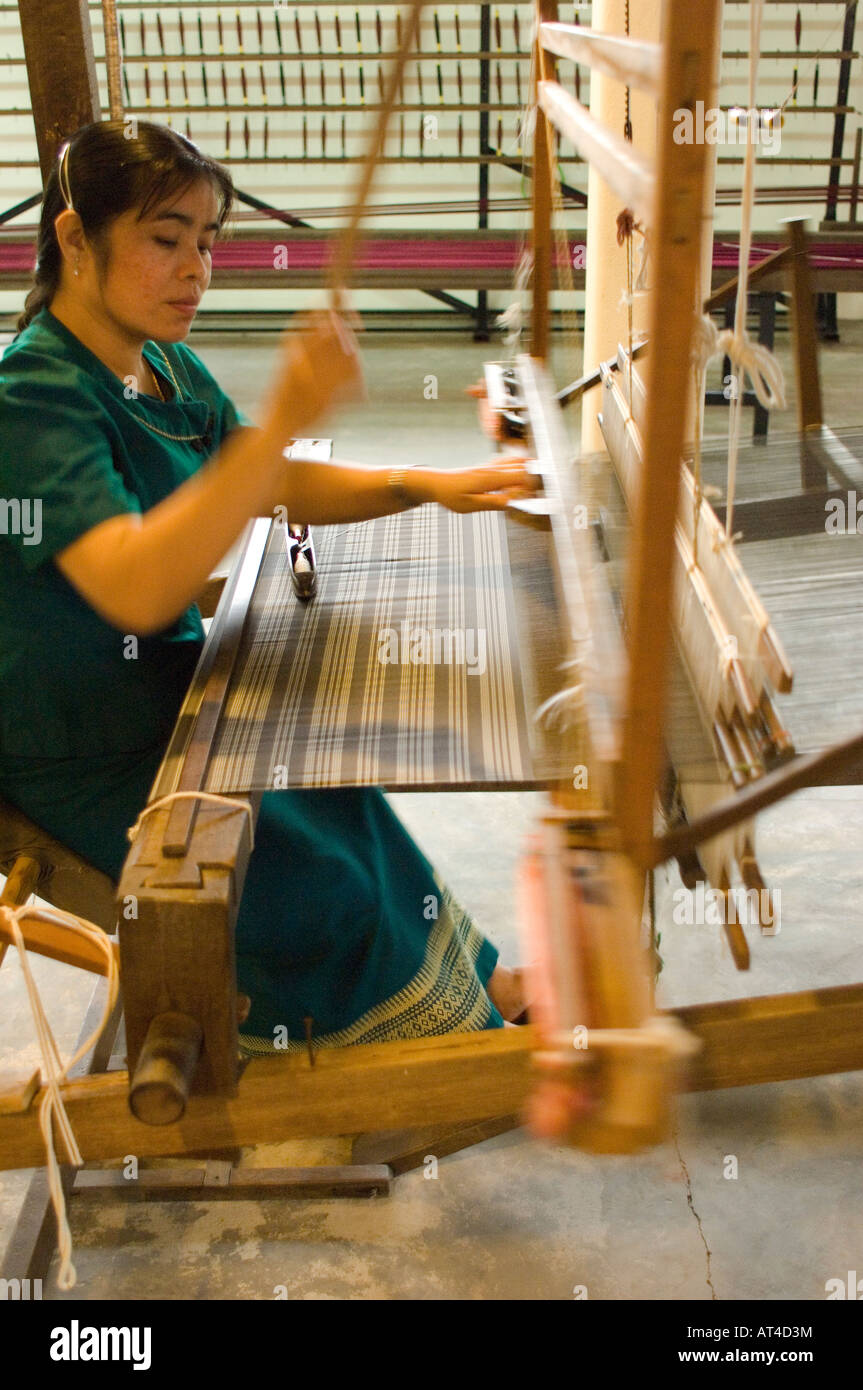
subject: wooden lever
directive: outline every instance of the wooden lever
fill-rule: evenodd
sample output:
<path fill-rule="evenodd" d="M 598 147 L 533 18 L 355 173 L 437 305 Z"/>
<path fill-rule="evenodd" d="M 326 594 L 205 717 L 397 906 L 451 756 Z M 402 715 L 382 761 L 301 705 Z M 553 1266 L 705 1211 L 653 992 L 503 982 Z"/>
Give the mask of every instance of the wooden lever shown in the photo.
<path fill-rule="evenodd" d="M 198 1021 L 183 1013 L 167 1012 L 153 1018 L 149 1026 L 130 1089 L 129 1100 L 130 1109 L 137 1119 L 149 1125 L 165 1125 L 177 1122 L 183 1116 L 203 1043 L 203 1031 Z"/>

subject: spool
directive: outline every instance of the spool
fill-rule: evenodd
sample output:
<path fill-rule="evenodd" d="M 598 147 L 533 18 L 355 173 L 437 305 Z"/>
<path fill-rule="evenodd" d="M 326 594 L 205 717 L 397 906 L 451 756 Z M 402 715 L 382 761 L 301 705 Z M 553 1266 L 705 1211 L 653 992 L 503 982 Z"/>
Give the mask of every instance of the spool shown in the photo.
<path fill-rule="evenodd" d="M 142 1122 L 151 1125 L 165 1125 L 175 1123 L 184 1115 L 191 1085 L 203 1044 L 203 1030 L 198 1021 L 185 1014 L 167 1011 L 153 1018 L 149 1026 L 130 1089 L 129 1104 L 133 1115 Z"/>

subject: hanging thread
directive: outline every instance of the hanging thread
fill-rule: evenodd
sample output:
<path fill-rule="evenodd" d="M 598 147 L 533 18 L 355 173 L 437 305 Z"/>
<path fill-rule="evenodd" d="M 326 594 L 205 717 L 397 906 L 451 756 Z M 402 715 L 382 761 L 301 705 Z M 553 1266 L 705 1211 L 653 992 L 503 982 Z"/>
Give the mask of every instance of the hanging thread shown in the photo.
<path fill-rule="evenodd" d="M 117 958 L 111 940 L 99 926 L 58 909 L 45 909 L 30 905 L 15 908 L 0 904 L 0 916 L 18 951 L 42 1060 L 42 1073 L 45 1089 L 39 1112 L 40 1131 L 45 1145 L 49 1192 L 57 1222 L 59 1260 L 58 1285 L 64 1292 L 74 1288 L 77 1276 L 72 1259 L 73 1249 L 60 1170 L 55 1148 L 54 1125 L 56 1121 L 70 1163 L 80 1168 L 83 1161 L 64 1104 L 60 1088 L 72 1067 L 93 1047 L 104 1029 L 116 1003 L 119 986 Z M 19 923 L 25 918 L 32 918 L 64 927 L 94 943 L 105 957 L 108 987 L 105 1006 L 98 1026 L 67 1062 L 63 1064 L 30 967 L 27 947 Z"/>

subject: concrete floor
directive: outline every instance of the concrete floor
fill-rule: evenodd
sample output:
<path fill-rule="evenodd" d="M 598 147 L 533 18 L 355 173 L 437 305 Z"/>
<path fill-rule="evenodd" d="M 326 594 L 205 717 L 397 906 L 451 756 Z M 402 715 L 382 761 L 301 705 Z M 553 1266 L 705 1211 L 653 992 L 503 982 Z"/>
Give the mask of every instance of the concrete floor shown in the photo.
<path fill-rule="evenodd" d="M 583 1285 L 590 1299 L 824 1299 L 826 1281 L 863 1267 L 863 1074 L 851 1074 L 682 1098 L 674 1141 L 641 1158 L 599 1158 L 536 1143 L 518 1131 L 441 1161 L 437 1180 L 416 1172 L 399 1178 L 390 1199 L 118 1205 L 101 1202 L 71 1208 L 79 1286 L 71 1296 L 57 1293 L 54 1268 L 45 1296 L 93 1299 L 269 1299 L 283 1285 L 292 1299 L 568 1299 Z M 663 869 L 658 876 L 658 921 L 662 935 L 661 1005 L 674 1005 L 863 979 L 863 792 L 857 787 L 805 791 L 759 819 L 760 861 L 769 883 L 782 889 L 782 933 L 752 940 L 752 970 L 737 974 L 717 928 L 674 926 L 669 906 L 677 878 Z M 461 337 L 368 334 L 363 342 L 371 400 L 330 424 L 339 456 L 373 463 L 398 459 L 448 465 L 483 461 L 489 452 L 462 387 L 477 376 L 490 350 Z M 537 797 L 525 793 L 393 796 L 394 805 L 457 894 L 509 961 L 520 956 L 512 876 Z M 253 411 L 275 347 L 273 337 L 221 338 L 201 334 L 194 346 L 241 405 Z M 862 324 L 843 325 L 842 342 L 822 349 L 827 418 L 837 424 L 858 423 Z M 64 967 L 36 959 L 35 971 L 61 1046 L 71 1046 L 80 1025 L 89 985 Z M 0 1065 L 12 1057 L 36 1063 L 16 959 L 0 971 Z M 345 1146 L 330 1142 L 261 1147 L 245 1156 L 254 1165 L 340 1160 Z M 26 1187 L 27 1173 L 0 1174 L 0 1257 Z M 428 375 L 438 378 L 438 400 L 423 398 Z M 576 376 L 580 364 L 560 361 L 558 379 Z M 708 429 L 723 429 L 722 412 L 712 410 Z M 729 1155 L 737 1159 L 737 1178 L 726 1178 Z M 787 339 L 778 350 L 787 365 Z"/>

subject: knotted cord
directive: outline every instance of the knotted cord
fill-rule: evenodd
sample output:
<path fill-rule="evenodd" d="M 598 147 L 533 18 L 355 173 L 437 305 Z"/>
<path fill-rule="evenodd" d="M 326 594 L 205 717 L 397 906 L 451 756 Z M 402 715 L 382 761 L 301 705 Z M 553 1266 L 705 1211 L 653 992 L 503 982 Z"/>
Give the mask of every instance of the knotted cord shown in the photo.
<path fill-rule="evenodd" d="M 0 904 L 0 918 L 18 950 L 41 1056 L 44 1093 L 39 1112 L 40 1129 L 45 1146 L 49 1191 L 57 1222 L 59 1262 L 58 1285 L 64 1291 L 72 1289 L 76 1282 L 76 1272 L 72 1260 L 72 1244 L 61 1175 L 56 1153 L 54 1126 L 56 1120 L 70 1164 L 80 1167 L 83 1161 L 65 1108 L 60 1088 L 72 1067 L 93 1047 L 104 1029 L 116 1003 L 119 986 L 118 964 L 113 944 L 101 927 L 57 908 L 48 909 L 27 905 L 15 908 Z M 102 952 L 106 960 L 107 996 L 101 1019 L 96 1029 L 83 1041 L 70 1059 L 63 1064 L 31 970 L 26 943 L 19 924 L 26 917 L 62 926 L 85 938 Z"/>

